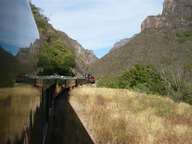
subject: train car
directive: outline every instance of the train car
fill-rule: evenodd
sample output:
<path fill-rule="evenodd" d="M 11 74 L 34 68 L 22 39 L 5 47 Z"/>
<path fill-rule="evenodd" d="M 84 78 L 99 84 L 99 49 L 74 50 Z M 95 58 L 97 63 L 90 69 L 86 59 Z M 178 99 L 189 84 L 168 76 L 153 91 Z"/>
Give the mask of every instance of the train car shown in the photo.
<path fill-rule="evenodd" d="M 16 77 L 16 83 L 22 83 L 26 82 L 26 79 L 25 74 L 18 74 Z"/>
<path fill-rule="evenodd" d="M 95 82 L 95 77 L 94 76 L 90 76 L 88 80 L 90 82 L 88 83 L 94 84 Z"/>
<path fill-rule="evenodd" d="M 66 88 L 70 89 L 76 87 L 76 79 L 67 79 L 63 81 L 63 87 Z"/>
<path fill-rule="evenodd" d="M 83 76 L 82 78 L 77 78 L 76 81 L 76 86 L 80 86 L 86 84 L 87 84 L 87 78 L 86 80 Z"/>
<path fill-rule="evenodd" d="M 94 84 L 95 82 L 95 77 L 93 75 L 89 74 L 85 74 L 85 78 L 87 81 L 87 83 Z"/>

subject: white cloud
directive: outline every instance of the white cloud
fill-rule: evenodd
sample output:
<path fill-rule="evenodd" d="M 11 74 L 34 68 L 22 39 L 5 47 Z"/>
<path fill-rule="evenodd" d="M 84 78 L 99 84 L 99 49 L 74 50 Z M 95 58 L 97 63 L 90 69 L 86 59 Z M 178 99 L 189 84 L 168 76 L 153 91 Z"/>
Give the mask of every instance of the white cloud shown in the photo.
<path fill-rule="evenodd" d="M 77 40 L 86 48 L 93 50 L 103 49 L 111 47 L 113 43 L 123 38 L 131 37 L 131 36 L 140 31 L 140 25 L 146 16 L 151 15 L 155 15 L 161 13 L 163 0 L 117 0 L 57 0 L 32 0 L 35 4 L 43 9 L 45 14 L 50 18 L 50 22 L 54 25 L 54 27 L 65 32 Z"/>

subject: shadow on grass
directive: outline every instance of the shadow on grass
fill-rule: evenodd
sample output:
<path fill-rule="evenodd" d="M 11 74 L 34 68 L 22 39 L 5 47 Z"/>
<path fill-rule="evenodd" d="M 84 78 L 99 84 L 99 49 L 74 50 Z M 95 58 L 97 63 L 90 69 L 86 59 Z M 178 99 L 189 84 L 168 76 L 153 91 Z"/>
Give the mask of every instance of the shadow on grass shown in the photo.
<path fill-rule="evenodd" d="M 71 106 L 68 101 L 69 99 L 69 91 L 67 90 L 55 99 L 55 105 L 56 105 L 54 118 L 50 125 L 48 132 L 48 136 L 47 143 L 50 144 L 93 144 L 93 142 L 90 137 L 80 120 L 75 112 Z"/>

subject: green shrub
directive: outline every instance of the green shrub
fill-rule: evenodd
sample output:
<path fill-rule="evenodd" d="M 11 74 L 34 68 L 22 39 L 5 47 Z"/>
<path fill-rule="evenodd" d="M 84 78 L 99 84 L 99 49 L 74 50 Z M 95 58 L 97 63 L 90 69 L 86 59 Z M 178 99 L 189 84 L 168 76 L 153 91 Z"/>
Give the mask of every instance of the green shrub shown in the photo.
<path fill-rule="evenodd" d="M 159 73 L 153 67 L 148 65 L 149 66 L 141 65 L 135 65 L 133 68 L 128 71 L 125 72 L 121 75 L 119 79 L 120 83 L 119 84 L 120 88 L 130 88 L 147 92 L 157 93 L 161 94 L 165 94 L 165 91 L 164 82 Z"/>
<path fill-rule="evenodd" d="M 177 32 L 176 35 L 177 40 L 182 43 L 188 40 L 192 40 L 192 31 L 180 31 L 182 32 Z"/>
<path fill-rule="evenodd" d="M 47 31 L 49 27 L 48 20 L 49 19 L 42 14 L 41 13 L 40 11 L 42 10 L 39 8 L 38 8 L 32 4 L 31 3 L 32 11 L 34 15 L 35 20 L 38 27 L 38 29 L 40 33 L 40 34 Z"/>
<path fill-rule="evenodd" d="M 192 84 L 190 87 L 186 88 L 184 92 L 182 94 L 184 95 L 182 97 L 184 98 L 181 100 L 187 103 L 192 104 Z"/>
<path fill-rule="evenodd" d="M 182 73 L 180 70 L 177 74 L 177 72 L 174 73 L 169 70 L 159 73 L 153 66 L 147 65 L 135 65 L 134 67 L 127 71 L 123 72 L 120 76 L 116 77 L 109 77 L 98 80 L 97 85 L 98 86 L 102 87 L 115 88 L 132 89 L 143 92 L 163 95 L 167 95 L 168 96 L 175 101 L 180 102 L 182 101 L 187 103 L 192 104 L 192 84 L 190 80 L 189 82 L 189 77 L 186 71 Z M 192 73 L 188 69 L 188 73 Z"/>
<path fill-rule="evenodd" d="M 72 51 L 71 50 L 66 48 L 62 42 L 58 41 L 55 42 L 45 43 L 43 48 L 42 46 L 39 56 L 38 66 L 42 68 L 43 70 L 43 72 L 41 73 L 48 75 L 56 73 L 62 75 L 72 75 L 72 69 L 75 65 L 75 57 Z"/>
<path fill-rule="evenodd" d="M 128 71 L 123 72 L 120 76 L 116 77 L 111 77 L 100 79 L 98 82 L 98 86 L 102 86 L 113 88 L 134 89 L 140 91 L 144 91 L 148 93 L 156 93 L 165 94 L 164 82 L 161 78 L 159 73 L 151 66 L 137 65 L 136 64 L 133 68 Z"/>

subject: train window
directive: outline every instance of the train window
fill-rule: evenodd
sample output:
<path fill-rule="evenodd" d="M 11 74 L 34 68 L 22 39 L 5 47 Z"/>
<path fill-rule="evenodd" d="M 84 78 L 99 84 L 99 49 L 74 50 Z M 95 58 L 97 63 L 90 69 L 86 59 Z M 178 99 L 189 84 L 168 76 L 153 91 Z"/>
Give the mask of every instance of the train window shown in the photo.
<path fill-rule="evenodd" d="M 29 47 L 31 43 L 32 43 L 37 39 L 39 38 L 39 34 L 36 26 L 28 0 L 0 0 L 0 47 L 12 54 L 16 55 L 19 49 Z"/>
<path fill-rule="evenodd" d="M 19 51 L 23 50 L 27 51 L 25 50 L 30 47 L 32 43 L 34 43 L 38 38 L 39 40 L 39 33 L 34 19 L 30 5 L 29 0 L 0 0 L 0 67 L 3 68 L 0 72 L 0 86 L 5 85 L 5 86 L 10 85 L 15 78 L 17 74 L 16 74 L 19 70 L 21 74 L 21 72 L 24 68 L 24 66 L 19 64 L 17 54 L 18 56 Z M 25 58 L 23 58 L 23 61 L 25 61 Z"/>

